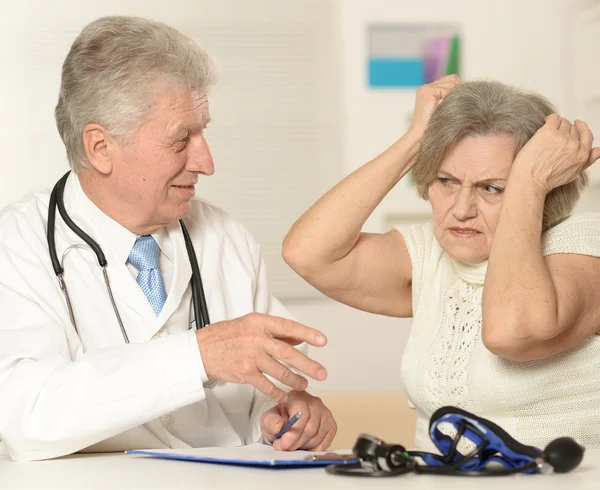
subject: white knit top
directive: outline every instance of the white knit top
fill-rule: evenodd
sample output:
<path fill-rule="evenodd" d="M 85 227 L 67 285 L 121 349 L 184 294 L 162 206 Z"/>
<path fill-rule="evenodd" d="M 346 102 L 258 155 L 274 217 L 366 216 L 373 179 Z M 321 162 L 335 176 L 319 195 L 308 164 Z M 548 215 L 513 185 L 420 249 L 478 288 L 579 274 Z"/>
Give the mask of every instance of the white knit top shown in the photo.
<path fill-rule="evenodd" d="M 543 448 L 552 439 L 562 436 L 571 436 L 587 447 L 600 448 L 600 336 L 591 336 L 573 349 L 544 360 L 525 362 L 508 361 L 494 355 L 485 348 L 481 340 L 482 294 L 487 263 L 469 264 L 454 261 L 441 249 L 434 236 L 431 224 L 397 226 L 409 250 L 413 272 L 413 323 L 402 362 L 401 373 L 404 388 L 410 401 L 418 411 L 415 445 L 417 449 L 434 451 L 428 432 L 429 418 L 436 409 L 445 405 L 457 406 L 493 421 L 521 442 Z M 600 256 L 600 213 L 589 213 L 572 216 L 546 232 L 543 238 L 543 254 L 570 253 Z"/>

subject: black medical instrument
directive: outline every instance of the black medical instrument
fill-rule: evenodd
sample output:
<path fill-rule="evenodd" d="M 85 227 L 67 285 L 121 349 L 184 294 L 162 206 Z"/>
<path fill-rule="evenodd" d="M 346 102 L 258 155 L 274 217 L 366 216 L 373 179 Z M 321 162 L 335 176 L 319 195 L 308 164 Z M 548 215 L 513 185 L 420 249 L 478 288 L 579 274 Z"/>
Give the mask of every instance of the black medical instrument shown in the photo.
<path fill-rule="evenodd" d="M 442 454 L 438 454 L 416 451 L 408 451 L 401 445 L 388 444 L 376 437 L 368 434 L 360 434 L 353 449 L 353 453 L 358 461 L 350 464 L 336 464 L 327 466 L 326 471 L 333 474 L 368 477 L 386 477 L 411 473 L 456 476 L 503 476 L 521 473 L 565 473 L 574 469 L 581 463 L 585 449 L 573 439 L 566 437 L 561 437 L 550 442 L 543 451 L 535 447 L 522 444 L 513 438 L 501 428 L 490 421 L 455 407 L 448 406 L 438 409 L 432 416 L 430 422 L 430 437 Z"/>
<path fill-rule="evenodd" d="M 56 209 L 57 207 L 62 218 L 68 227 L 92 249 L 102 270 L 108 294 L 125 342 L 130 343 L 114 299 L 107 270 L 107 260 L 99 244 L 74 223 L 68 214 L 64 205 L 64 190 L 70 171 L 57 182 L 52 191 L 49 203 L 47 231 L 47 241 L 53 268 L 58 279 L 59 285 L 65 296 L 70 319 L 78 335 L 79 333 L 66 283 L 64 277 L 64 269 L 57 256 L 54 237 Z M 198 264 L 194 248 L 189 233 L 184 223 L 181 219 L 179 222 L 184 236 L 184 240 L 192 271 L 191 283 L 192 287 L 192 301 L 194 309 L 195 326 L 196 330 L 204 327 L 210 323 L 206 301 Z"/>

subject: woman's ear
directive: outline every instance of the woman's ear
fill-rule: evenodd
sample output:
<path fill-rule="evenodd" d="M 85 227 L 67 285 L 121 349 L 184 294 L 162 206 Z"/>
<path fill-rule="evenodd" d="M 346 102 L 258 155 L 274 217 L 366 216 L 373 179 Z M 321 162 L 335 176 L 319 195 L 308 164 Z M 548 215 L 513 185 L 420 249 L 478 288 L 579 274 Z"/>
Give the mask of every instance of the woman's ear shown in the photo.
<path fill-rule="evenodd" d="M 97 124 L 89 124 L 84 127 L 82 134 L 82 139 L 85 152 L 90 165 L 99 172 L 103 174 L 110 174 L 112 170 L 111 147 L 113 140 L 104 127 Z"/>

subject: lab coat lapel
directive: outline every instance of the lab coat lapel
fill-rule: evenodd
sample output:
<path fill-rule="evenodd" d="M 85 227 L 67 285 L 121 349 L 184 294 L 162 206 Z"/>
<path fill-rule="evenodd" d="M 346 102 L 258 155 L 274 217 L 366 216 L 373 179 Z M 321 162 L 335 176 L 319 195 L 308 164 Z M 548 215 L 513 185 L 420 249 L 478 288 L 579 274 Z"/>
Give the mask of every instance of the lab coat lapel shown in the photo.
<path fill-rule="evenodd" d="M 187 289 L 190 285 L 192 271 L 182 231 L 179 222 L 177 221 L 167 226 L 167 232 L 172 245 L 173 253 L 173 275 L 170 288 L 167 295 L 167 299 L 158 318 L 157 330 L 165 323 L 178 308 Z"/>
<path fill-rule="evenodd" d="M 112 290 L 113 294 L 135 311 L 144 321 L 146 332 L 150 322 L 156 322 L 156 315 L 152 307 L 125 263 L 120 263 L 112 253 L 110 259 L 107 257 L 108 262 L 107 271 L 109 275 Z M 138 340 L 147 340 L 147 338 L 141 338 Z M 103 272 L 99 269 L 101 276 Z M 133 342 L 133 337 L 129 339 Z"/>

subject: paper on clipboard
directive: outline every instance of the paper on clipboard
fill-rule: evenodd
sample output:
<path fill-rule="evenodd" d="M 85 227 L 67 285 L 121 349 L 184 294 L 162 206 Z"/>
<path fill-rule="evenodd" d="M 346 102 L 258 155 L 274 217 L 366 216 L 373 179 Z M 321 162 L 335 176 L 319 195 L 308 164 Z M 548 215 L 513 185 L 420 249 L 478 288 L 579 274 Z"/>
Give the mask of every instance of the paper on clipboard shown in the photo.
<path fill-rule="evenodd" d="M 126 451 L 127 454 L 147 456 L 157 458 L 181 460 L 217 464 L 225 464 L 243 466 L 255 466 L 277 468 L 292 468 L 325 466 L 331 464 L 348 464 L 357 462 L 355 456 L 349 451 L 331 452 L 287 451 L 278 451 L 271 446 L 260 444 L 238 447 L 223 447 L 176 449 L 142 450 L 132 450 Z"/>

